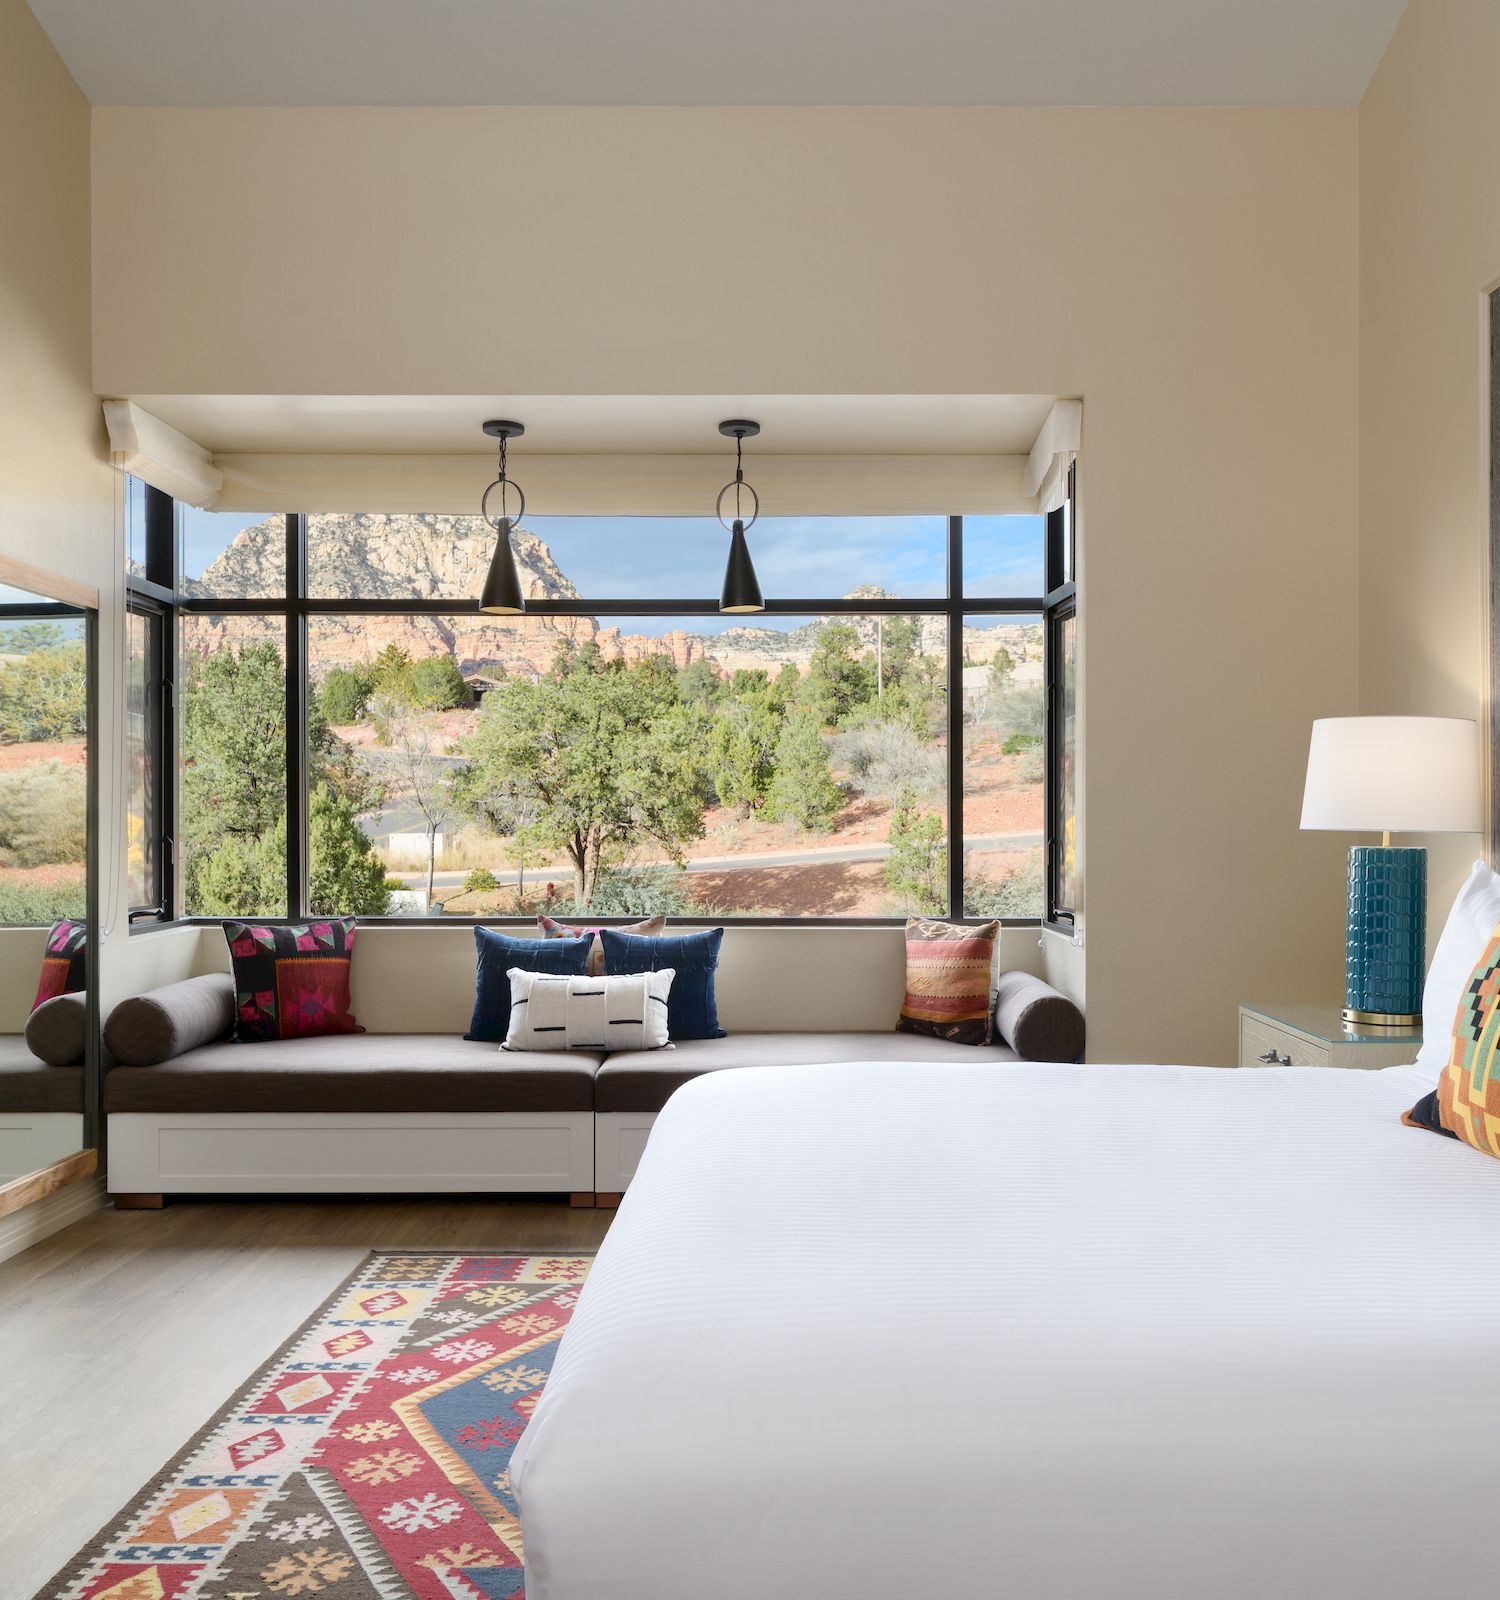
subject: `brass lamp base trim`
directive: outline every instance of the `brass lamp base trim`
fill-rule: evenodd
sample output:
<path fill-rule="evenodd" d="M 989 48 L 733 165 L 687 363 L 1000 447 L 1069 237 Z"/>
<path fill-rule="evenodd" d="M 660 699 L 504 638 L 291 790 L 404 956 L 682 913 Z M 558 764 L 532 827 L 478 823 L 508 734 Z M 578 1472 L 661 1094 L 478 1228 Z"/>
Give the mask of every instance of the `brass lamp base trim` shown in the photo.
<path fill-rule="evenodd" d="M 1345 1007 L 1342 1012 L 1343 1021 L 1364 1026 L 1398 1028 L 1413 1028 L 1421 1025 L 1423 1019 L 1421 1014 L 1394 1014 L 1366 1012 Z"/>

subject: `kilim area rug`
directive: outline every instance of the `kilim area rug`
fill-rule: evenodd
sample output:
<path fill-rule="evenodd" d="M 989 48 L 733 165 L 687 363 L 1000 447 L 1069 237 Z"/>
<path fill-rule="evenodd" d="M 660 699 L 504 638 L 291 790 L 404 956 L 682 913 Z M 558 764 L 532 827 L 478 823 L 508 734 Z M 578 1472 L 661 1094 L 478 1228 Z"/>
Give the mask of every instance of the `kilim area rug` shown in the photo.
<path fill-rule="evenodd" d="M 376 1251 L 96 1540 L 39 1593 L 37 1600 L 475 1600 L 515 1600 L 525 1594 L 520 1529 L 508 1474 L 509 1459 L 540 1394 L 592 1258 L 584 1254 L 397 1253 Z"/>

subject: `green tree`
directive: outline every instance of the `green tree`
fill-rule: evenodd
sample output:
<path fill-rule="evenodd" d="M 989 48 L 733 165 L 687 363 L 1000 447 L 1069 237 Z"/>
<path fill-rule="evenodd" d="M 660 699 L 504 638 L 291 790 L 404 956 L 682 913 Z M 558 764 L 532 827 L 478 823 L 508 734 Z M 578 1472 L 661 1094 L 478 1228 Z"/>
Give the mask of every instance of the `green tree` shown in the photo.
<path fill-rule="evenodd" d="M 655 659 L 633 665 L 603 662 L 597 648 L 588 643 L 579 649 L 562 648 L 547 675 L 535 683 L 512 678 L 486 696 L 477 731 L 467 743 L 468 767 L 458 776 L 455 795 L 462 809 L 502 835 L 514 835 L 530 816 L 530 838 L 565 853 L 573 866 L 576 904 L 589 907 L 604 870 L 623 863 L 636 842 L 652 841 L 680 863 L 684 844 L 701 835 L 706 783 L 703 758 L 705 713 L 681 700 L 671 663 Z"/>
<path fill-rule="evenodd" d="M 357 723 L 365 716 L 373 690 L 373 684 L 368 669 L 333 667 L 324 676 L 320 684 L 318 697 L 324 718 L 330 725 L 345 726 Z"/>
<path fill-rule="evenodd" d="M 412 663 L 406 675 L 405 689 L 408 701 L 414 708 L 438 712 L 455 709 L 464 705 L 469 699 L 468 687 L 455 661 L 449 656 L 433 656 Z"/>
<path fill-rule="evenodd" d="M 241 916 L 284 912 L 286 896 L 285 668 L 277 645 L 267 642 L 220 650 L 190 666 L 184 686 L 182 804 L 186 906 L 195 914 Z M 369 787 L 352 762 L 349 749 L 331 733 L 317 701 L 308 707 L 310 901 L 321 913 L 379 914 L 389 902 L 371 886 L 384 877 L 356 817 Z"/>
<path fill-rule="evenodd" d="M 991 691 L 1004 691 L 1016 669 L 1016 662 L 1007 648 L 1002 645 L 997 648 L 990 661 L 988 672 L 988 684 Z"/>
<path fill-rule="evenodd" d="M 698 660 L 679 670 L 677 674 L 678 692 L 683 700 L 691 704 L 710 706 L 719 699 L 722 686 L 721 679 L 712 664 L 706 660 Z"/>
<path fill-rule="evenodd" d="M 760 690 L 739 694 L 717 714 L 710 729 L 708 745 L 711 776 L 720 804 L 750 812 L 761 809 L 769 796 L 775 769 L 775 753 L 784 718 L 762 673 Z"/>
<path fill-rule="evenodd" d="M 889 850 L 885 865 L 885 881 L 902 909 L 920 913 L 938 913 L 946 908 L 948 859 L 942 820 L 938 815 L 919 811 L 913 791 L 908 788 L 901 792 L 891 818 L 889 833 Z"/>
<path fill-rule="evenodd" d="M 852 623 L 830 622 L 821 627 L 814 646 L 807 674 L 800 685 L 799 698 L 802 705 L 815 712 L 824 726 L 833 726 L 856 707 L 872 698 L 874 691 L 874 668 L 858 658 L 859 635 Z"/>
<path fill-rule="evenodd" d="M 766 814 L 775 820 L 791 823 L 805 831 L 824 831 L 830 828 L 844 801 L 843 793 L 832 777 L 818 712 L 804 706 L 792 710 L 781 728 L 774 754 L 775 770 L 765 806 Z"/>
<path fill-rule="evenodd" d="M 83 644 L 66 644 L 35 650 L 16 659 L 0 660 L 0 743 L 73 741 L 86 735 L 86 662 Z M 28 637 L 44 637 L 42 630 L 20 629 L 12 631 Z"/>
<path fill-rule="evenodd" d="M 309 856 L 308 905 L 313 915 L 383 916 L 389 911 L 390 899 L 383 865 L 373 852 L 371 842 L 360 827 L 351 802 L 320 784 L 309 797 Z M 284 826 L 281 870 L 284 876 Z"/>
<path fill-rule="evenodd" d="M 409 679 L 412 663 L 409 653 L 397 644 L 387 644 L 371 664 L 369 673 L 372 693 L 405 703 L 409 701 Z"/>

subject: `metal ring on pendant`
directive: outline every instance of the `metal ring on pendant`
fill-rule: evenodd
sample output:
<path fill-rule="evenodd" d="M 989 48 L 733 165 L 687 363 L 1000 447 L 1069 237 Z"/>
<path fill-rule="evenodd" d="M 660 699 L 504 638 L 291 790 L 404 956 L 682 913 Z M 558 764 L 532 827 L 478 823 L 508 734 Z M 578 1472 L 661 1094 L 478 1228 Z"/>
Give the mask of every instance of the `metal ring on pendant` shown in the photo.
<path fill-rule="evenodd" d="M 727 530 L 732 531 L 732 520 L 741 520 L 745 529 L 750 528 L 758 518 L 759 512 L 758 495 L 751 485 L 741 480 L 732 480 L 721 489 L 716 504 L 716 515 L 721 524 Z M 740 518 L 726 519 L 722 509 L 725 496 L 735 490 L 748 493 L 752 501 L 752 512 L 748 518 Z"/>
<path fill-rule="evenodd" d="M 481 513 L 484 519 L 493 530 L 500 532 L 500 521 L 490 516 L 487 509 L 488 500 L 495 489 L 499 487 L 502 491 L 502 521 L 505 517 L 505 489 L 514 489 L 520 501 L 520 507 L 514 516 L 509 518 L 513 526 L 520 523 L 525 507 L 525 496 L 519 486 L 507 478 L 498 478 L 485 489 L 481 504 Z"/>

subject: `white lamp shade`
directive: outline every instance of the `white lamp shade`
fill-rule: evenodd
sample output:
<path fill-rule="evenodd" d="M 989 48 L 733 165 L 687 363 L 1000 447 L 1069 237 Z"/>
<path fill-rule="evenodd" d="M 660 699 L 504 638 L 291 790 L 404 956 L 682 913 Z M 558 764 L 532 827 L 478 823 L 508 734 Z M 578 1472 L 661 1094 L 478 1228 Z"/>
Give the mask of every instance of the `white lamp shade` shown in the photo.
<path fill-rule="evenodd" d="M 1466 719 L 1429 717 L 1367 716 L 1316 720 L 1313 725 L 1301 821 L 1301 828 L 1350 832 L 1477 832 L 1481 829 L 1479 747 L 1476 722 Z"/>

